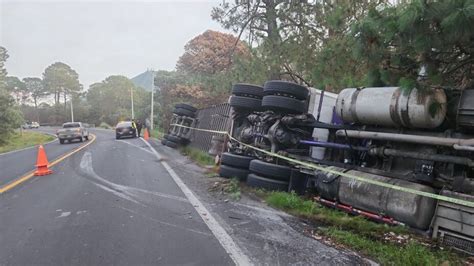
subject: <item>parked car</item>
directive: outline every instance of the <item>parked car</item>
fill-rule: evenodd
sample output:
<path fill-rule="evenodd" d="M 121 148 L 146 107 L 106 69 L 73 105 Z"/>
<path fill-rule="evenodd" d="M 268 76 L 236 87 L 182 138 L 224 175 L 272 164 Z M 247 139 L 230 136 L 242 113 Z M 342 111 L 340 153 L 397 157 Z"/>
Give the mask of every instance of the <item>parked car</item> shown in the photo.
<path fill-rule="evenodd" d="M 31 129 L 31 122 L 27 122 L 20 127 L 23 129 Z"/>
<path fill-rule="evenodd" d="M 131 138 L 137 137 L 136 127 L 132 124 L 134 123 L 130 121 L 122 121 L 117 124 L 115 128 L 116 134 L 116 139 L 119 139 L 123 137 L 133 137 Z"/>
<path fill-rule="evenodd" d="M 40 126 L 38 122 L 32 122 L 31 124 L 31 128 L 38 129 Z"/>
<path fill-rule="evenodd" d="M 81 142 L 89 139 L 89 132 L 85 126 L 80 122 L 67 122 L 62 125 L 62 129 L 60 129 L 56 132 L 59 140 L 62 145 L 66 141 L 70 142 L 73 140 L 78 140 Z"/>

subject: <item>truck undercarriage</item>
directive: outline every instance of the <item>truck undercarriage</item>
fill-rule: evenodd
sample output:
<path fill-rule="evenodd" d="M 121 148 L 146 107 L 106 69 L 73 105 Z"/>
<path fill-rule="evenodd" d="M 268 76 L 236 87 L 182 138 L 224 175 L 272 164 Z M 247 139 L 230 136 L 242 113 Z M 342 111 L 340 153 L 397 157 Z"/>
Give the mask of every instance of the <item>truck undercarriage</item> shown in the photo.
<path fill-rule="evenodd" d="M 334 207 L 338 206 L 347 211 L 365 213 L 367 217 L 404 224 L 417 229 L 431 232 L 433 236 L 469 253 L 474 254 L 474 208 L 458 205 L 403 191 L 394 190 L 309 168 L 279 159 L 251 148 L 243 143 L 274 153 L 305 161 L 323 165 L 340 172 L 415 190 L 457 198 L 474 202 L 474 89 L 460 91 L 444 89 L 434 89 L 427 91 L 407 90 L 397 87 L 369 88 L 360 89 L 356 88 L 345 89 L 338 95 L 329 95 L 313 89 L 311 93 L 304 87 L 291 83 L 279 81 L 269 81 L 263 88 L 246 84 L 236 84 L 229 102 L 234 109 L 232 135 L 237 141 L 229 141 L 230 154 L 248 159 L 250 168 L 247 184 L 284 190 L 287 181 L 291 190 L 291 179 L 304 179 L 303 190 L 314 189 L 325 204 Z M 279 178 L 277 172 L 284 172 L 289 169 L 292 177 L 288 180 Z M 312 111 L 307 111 L 312 104 Z"/>

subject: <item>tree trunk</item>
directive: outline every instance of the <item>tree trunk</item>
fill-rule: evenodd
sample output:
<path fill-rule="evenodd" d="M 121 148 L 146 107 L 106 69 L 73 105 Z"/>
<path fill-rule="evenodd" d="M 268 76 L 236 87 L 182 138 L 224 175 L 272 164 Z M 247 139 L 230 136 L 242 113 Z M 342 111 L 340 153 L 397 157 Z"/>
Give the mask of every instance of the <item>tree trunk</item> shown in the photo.
<path fill-rule="evenodd" d="M 67 103 L 66 105 L 67 101 L 67 96 L 66 91 L 63 92 L 64 96 L 64 110 L 67 111 Z"/>
<path fill-rule="evenodd" d="M 277 16 L 276 9 L 277 3 L 273 0 L 264 0 L 266 7 L 266 11 L 265 16 L 267 24 L 267 32 L 268 36 L 267 40 L 268 44 L 268 50 L 267 58 L 270 62 L 269 63 L 269 71 L 268 75 L 269 79 L 280 79 L 280 68 L 281 64 L 280 59 L 280 52 L 281 38 L 278 27 L 277 20 Z"/>
<path fill-rule="evenodd" d="M 39 117 L 40 117 L 37 104 L 37 97 L 33 97 L 35 109 L 37 117 L 36 122 L 38 122 L 38 124 L 40 124 Z"/>

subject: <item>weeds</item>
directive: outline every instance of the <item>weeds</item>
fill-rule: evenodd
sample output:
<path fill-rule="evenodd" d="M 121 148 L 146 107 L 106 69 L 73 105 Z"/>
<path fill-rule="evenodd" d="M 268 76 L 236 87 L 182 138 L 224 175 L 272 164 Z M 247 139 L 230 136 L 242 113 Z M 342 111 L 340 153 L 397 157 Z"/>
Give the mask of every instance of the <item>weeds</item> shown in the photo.
<path fill-rule="evenodd" d="M 180 148 L 180 150 L 182 154 L 190 157 L 190 159 L 194 161 L 201 166 L 205 166 L 214 165 L 215 163 L 214 158 L 212 157 L 206 153 L 198 149 L 187 146 L 185 146 Z"/>
<path fill-rule="evenodd" d="M 228 185 L 224 188 L 224 192 L 228 194 L 233 200 L 239 200 L 241 196 L 240 183 L 238 179 L 236 178 L 232 178 L 234 179 L 231 179 Z"/>
<path fill-rule="evenodd" d="M 439 265 L 443 263 L 443 265 L 462 265 L 461 258 L 452 252 L 440 250 L 433 250 L 415 241 L 411 241 L 407 244 L 402 246 L 391 243 L 386 243 L 374 240 L 349 231 L 340 230 L 335 227 L 331 227 L 320 231 L 325 235 L 329 236 L 336 241 L 373 258 L 383 265 Z"/>
<path fill-rule="evenodd" d="M 406 244 L 401 244 L 388 241 L 384 239 L 384 234 L 409 234 L 408 229 L 400 226 L 391 226 L 370 221 L 360 216 L 353 216 L 337 210 L 325 207 L 311 200 L 304 199 L 294 193 L 278 192 L 267 192 L 264 197 L 266 202 L 271 206 L 288 212 L 292 214 L 324 225 L 327 228 L 318 230 L 322 233 L 338 243 L 342 244 L 373 258 L 382 264 L 387 265 L 437 265 L 446 261 L 454 265 L 458 265 L 462 263 L 461 258 L 454 253 L 449 251 L 436 250 L 420 242 L 413 238 Z"/>

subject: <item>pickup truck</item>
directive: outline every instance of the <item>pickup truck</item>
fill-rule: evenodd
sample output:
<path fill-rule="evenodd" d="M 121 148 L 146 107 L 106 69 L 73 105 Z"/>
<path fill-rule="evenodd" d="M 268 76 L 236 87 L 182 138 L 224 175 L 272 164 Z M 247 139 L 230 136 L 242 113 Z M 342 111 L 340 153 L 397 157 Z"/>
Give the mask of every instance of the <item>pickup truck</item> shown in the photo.
<path fill-rule="evenodd" d="M 57 130 L 56 134 L 59 140 L 60 144 L 64 144 L 66 140 L 70 143 L 73 140 L 78 140 L 82 142 L 89 139 L 89 132 L 82 122 L 67 122 L 62 125 L 62 129 Z"/>

